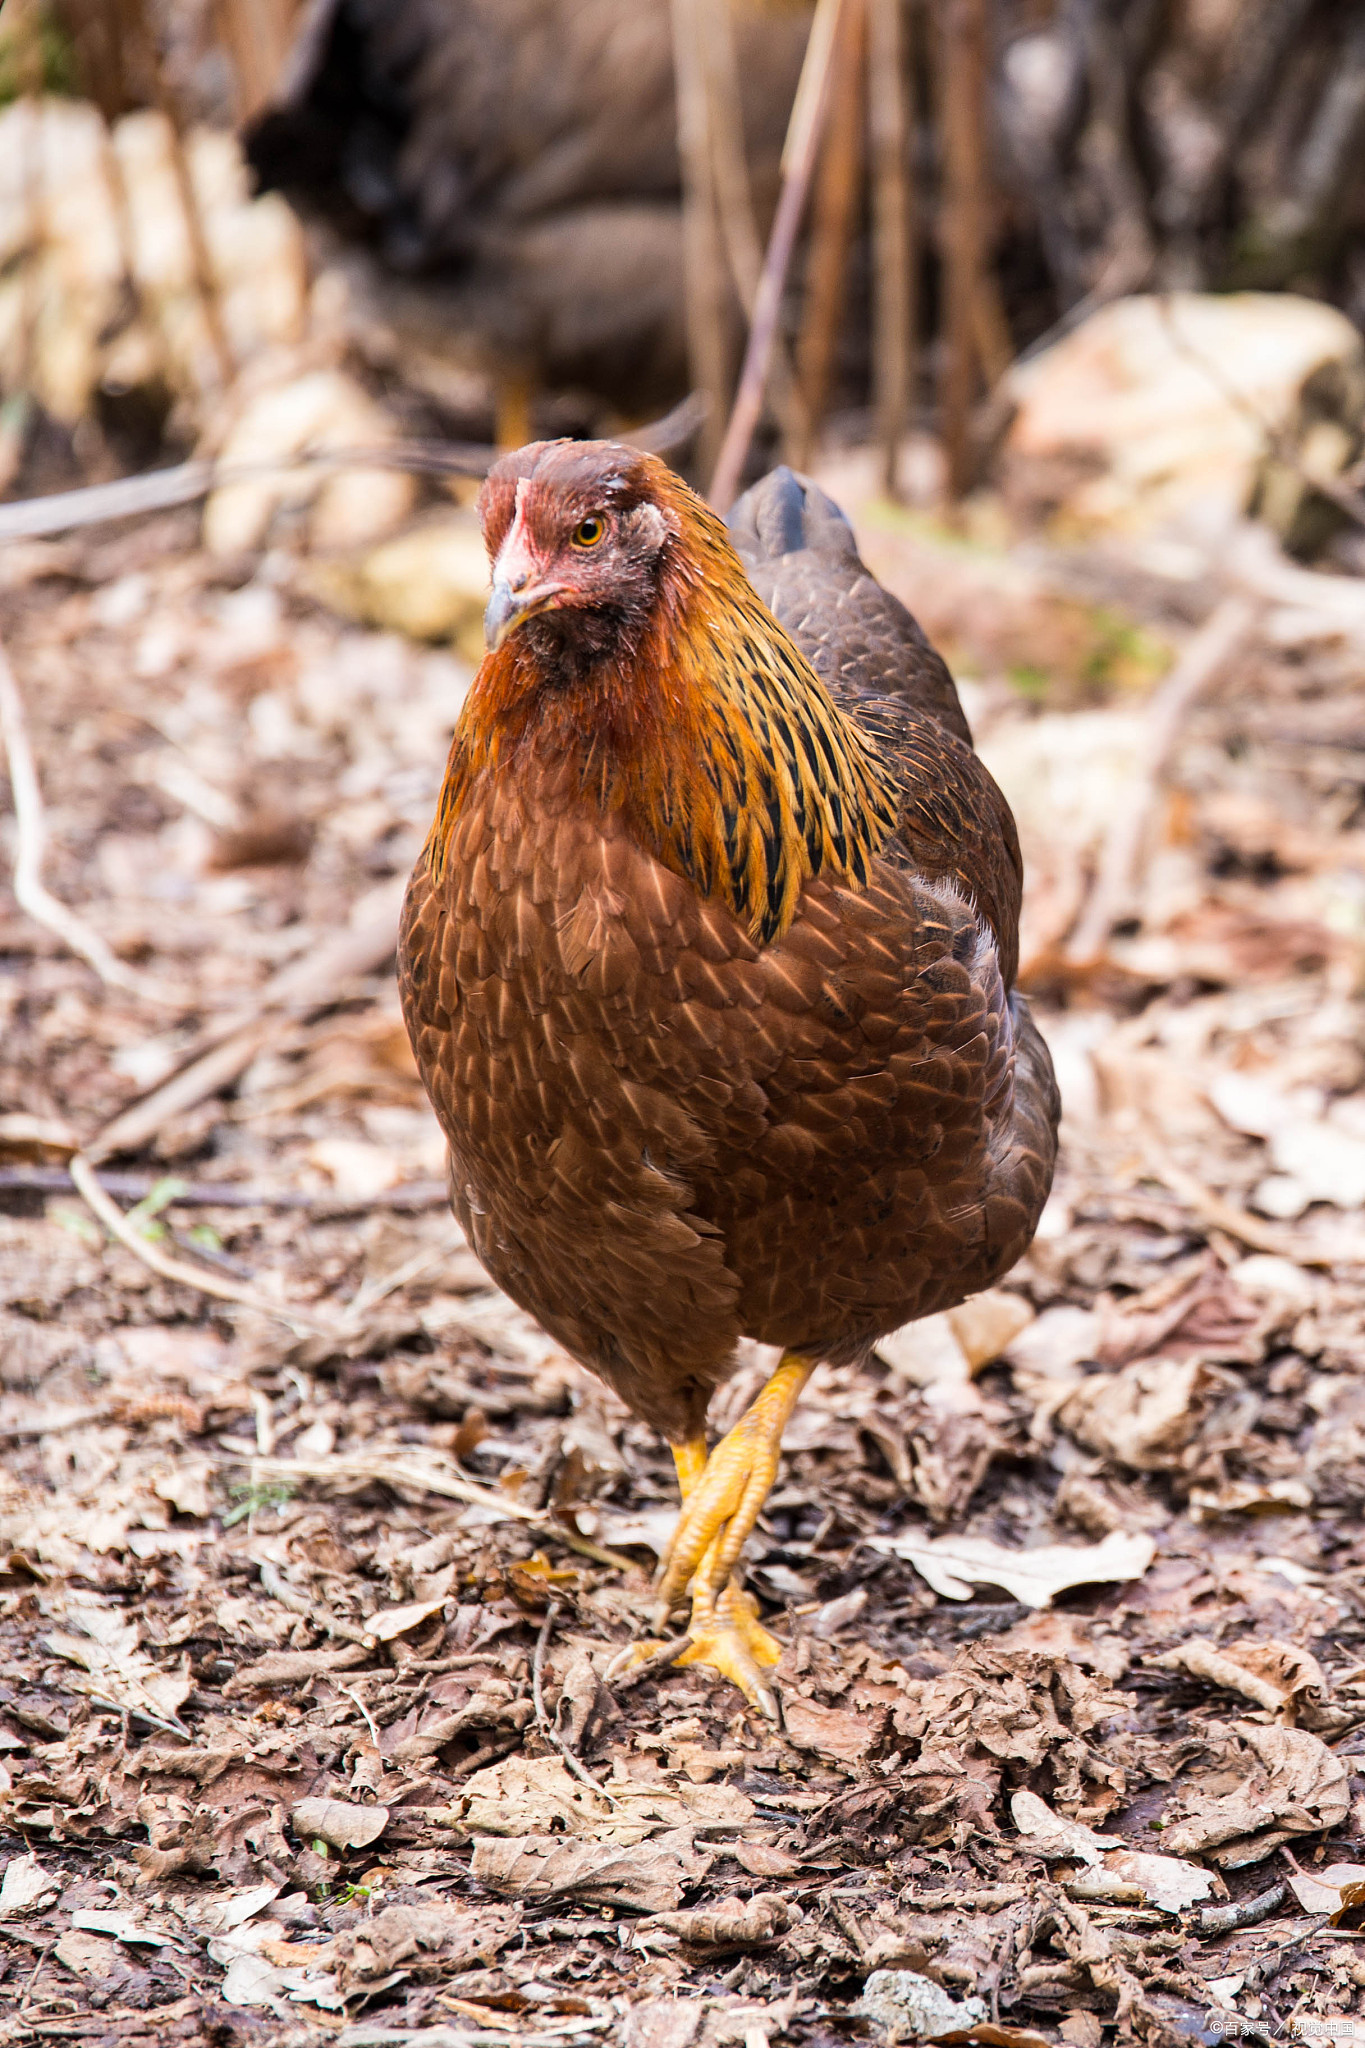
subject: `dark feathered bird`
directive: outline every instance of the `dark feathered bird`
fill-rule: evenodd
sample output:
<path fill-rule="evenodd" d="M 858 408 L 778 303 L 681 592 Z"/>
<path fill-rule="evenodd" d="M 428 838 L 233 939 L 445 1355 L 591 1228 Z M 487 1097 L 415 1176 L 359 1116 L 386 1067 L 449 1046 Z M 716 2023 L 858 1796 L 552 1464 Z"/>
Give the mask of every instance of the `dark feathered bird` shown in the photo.
<path fill-rule="evenodd" d="M 659 460 L 611 443 L 552 443 L 527 447 L 496 465 L 480 502 L 493 579 L 486 656 L 458 721 L 437 818 L 410 885 L 399 948 L 404 1008 L 421 1072 L 449 1143 L 453 1207 L 492 1277 L 673 1445 L 686 1504 L 659 1589 L 668 1604 L 691 1592 L 693 1649 L 770 1708 L 763 1671 L 780 1649 L 732 1574 L 776 1471 L 782 1426 L 817 1361 L 858 1362 L 884 1333 L 990 1285 L 1029 1244 L 1052 1177 L 1058 1104 L 1049 1058 L 1014 982 L 1022 870 L 1009 807 L 974 751 L 949 673 L 907 612 L 866 573 L 838 508 L 789 470 L 776 470 L 739 502 L 730 530 Z M 744 1335 L 785 1351 L 773 1380 L 708 1459 L 705 1412 Z"/>
<path fill-rule="evenodd" d="M 349 236 L 372 241 L 389 271 L 422 281 L 422 290 L 380 291 L 377 310 L 417 334 L 429 355 L 454 331 L 476 341 L 491 372 L 594 393 L 621 409 L 662 410 L 688 388 L 671 0 L 325 0 L 310 16 L 282 101 L 257 120 L 247 143 L 259 178 L 335 219 Z M 775 202 L 780 154 L 810 22 L 807 6 L 767 0 L 726 0 L 735 43 L 745 142 L 761 227 Z"/>

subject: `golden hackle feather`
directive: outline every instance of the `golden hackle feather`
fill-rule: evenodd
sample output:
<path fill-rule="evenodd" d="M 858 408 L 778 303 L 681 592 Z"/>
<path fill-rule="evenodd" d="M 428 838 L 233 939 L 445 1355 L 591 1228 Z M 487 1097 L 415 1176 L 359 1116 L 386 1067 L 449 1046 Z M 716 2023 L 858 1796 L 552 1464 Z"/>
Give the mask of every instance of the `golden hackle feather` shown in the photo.
<path fill-rule="evenodd" d="M 625 818 L 636 840 L 705 896 L 719 898 L 741 918 L 758 944 L 767 944 L 789 929 L 805 881 L 818 874 L 865 887 L 876 855 L 895 829 L 901 805 L 894 775 L 873 741 L 836 705 L 795 642 L 753 592 L 721 520 L 660 463 L 652 485 L 673 529 L 656 617 L 630 652 L 568 679 L 540 674 L 534 647 L 519 633 L 484 658 L 458 723 L 428 851 L 434 877 L 440 875 L 451 830 L 474 783 L 485 775 L 527 778 Z"/>

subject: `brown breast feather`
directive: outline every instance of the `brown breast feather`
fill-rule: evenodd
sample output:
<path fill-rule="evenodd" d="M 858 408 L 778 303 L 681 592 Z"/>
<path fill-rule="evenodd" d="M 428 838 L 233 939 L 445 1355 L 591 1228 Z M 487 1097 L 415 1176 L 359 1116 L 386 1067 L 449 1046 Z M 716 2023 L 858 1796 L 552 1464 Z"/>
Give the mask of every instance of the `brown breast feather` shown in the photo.
<path fill-rule="evenodd" d="M 818 877 L 807 885 L 791 929 L 761 951 L 730 911 L 661 865 L 613 824 L 551 792 L 490 782 L 472 792 L 454 827 L 439 884 L 423 859 L 412 877 L 399 948 L 403 998 L 420 1068 L 450 1146 L 453 1205 L 492 1278 L 672 1441 L 695 1432 L 741 1335 L 854 1359 L 881 1333 L 987 1285 L 1026 1245 L 1051 1176 L 1055 1091 L 1026 1009 L 1011 1005 L 993 941 L 951 873 L 927 883 L 899 845 L 861 893 Z"/>

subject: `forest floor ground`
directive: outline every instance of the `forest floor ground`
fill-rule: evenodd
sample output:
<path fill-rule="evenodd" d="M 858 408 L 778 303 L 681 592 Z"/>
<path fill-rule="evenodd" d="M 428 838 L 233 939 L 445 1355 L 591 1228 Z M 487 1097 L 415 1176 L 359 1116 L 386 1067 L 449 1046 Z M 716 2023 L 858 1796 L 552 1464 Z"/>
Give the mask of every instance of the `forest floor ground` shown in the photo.
<path fill-rule="evenodd" d="M 193 511 L 9 550 L 0 562 L 0 622 L 47 804 L 46 881 L 132 972 L 115 987 L 0 895 L 0 2042 L 591 2044 L 658 2048 L 967 2037 L 998 2047 L 1301 2034 L 1340 2043 L 1365 2026 L 1365 1782 L 1365 1240 L 1365 683 L 1355 630 L 1240 597 L 1215 564 L 1166 580 L 1120 549 L 1003 548 L 868 501 L 860 525 L 868 557 L 957 661 L 980 746 L 1017 809 L 1029 872 L 1023 967 L 1067 1101 L 1061 1167 L 1036 1245 L 985 1306 L 893 1338 L 866 1372 L 818 1372 L 799 1408 L 747 1569 L 785 1652 L 776 1727 L 703 1668 L 612 1669 L 649 1624 L 651 1572 L 676 1508 L 668 1450 L 489 1285 L 444 1207 L 440 1140 L 406 1048 L 385 934 L 432 808 L 468 668 L 449 653 L 341 622 L 302 592 L 287 550 L 236 568 L 203 553 Z M 1231 656 L 1182 702 L 1162 678 L 1220 609 Z M 110 1234 L 65 1171 L 73 1146 L 94 1154 L 135 1249 Z M 751 1398 L 768 1361 L 753 1350 L 714 1406 L 718 1430 Z M 195 1268 L 232 1300 L 166 1275 Z"/>

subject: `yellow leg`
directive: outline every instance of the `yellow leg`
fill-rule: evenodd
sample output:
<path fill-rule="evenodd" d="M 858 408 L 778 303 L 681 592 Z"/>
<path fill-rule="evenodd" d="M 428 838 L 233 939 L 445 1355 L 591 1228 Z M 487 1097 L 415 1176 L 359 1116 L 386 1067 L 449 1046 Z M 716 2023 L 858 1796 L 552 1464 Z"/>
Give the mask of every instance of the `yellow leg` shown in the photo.
<path fill-rule="evenodd" d="M 704 1662 L 730 1679 L 770 1718 L 776 1718 L 776 1700 L 761 1673 L 779 1660 L 782 1646 L 759 1621 L 757 1603 L 740 1585 L 734 1569 L 777 1473 L 782 1433 L 816 1361 L 796 1353 L 787 1353 L 754 1404 L 704 1462 L 704 1444 L 698 1439 L 673 1449 L 684 1506 L 660 1579 L 659 1592 L 664 1612 L 692 1589 L 691 1645 L 676 1661 L 681 1665 Z"/>
<path fill-rule="evenodd" d="M 681 1445 L 671 1445 L 682 1501 L 686 1502 L 705 1469 L 708 1455 L 705 1436 L 689 1440 Z"/>

